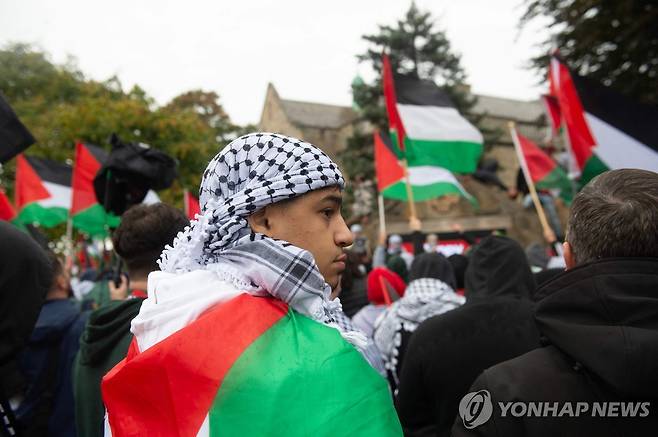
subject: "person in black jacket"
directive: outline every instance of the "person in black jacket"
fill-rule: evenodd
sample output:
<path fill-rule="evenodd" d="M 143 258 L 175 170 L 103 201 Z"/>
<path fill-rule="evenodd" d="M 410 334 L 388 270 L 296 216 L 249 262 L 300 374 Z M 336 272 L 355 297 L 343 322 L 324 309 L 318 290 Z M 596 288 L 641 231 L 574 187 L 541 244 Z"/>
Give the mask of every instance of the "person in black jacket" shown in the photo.
<path fill-rule="evenodd" d="M 537 292 L 536 322 L 546 346 L 484 370 L 463 399 L 452 430 L 454 436 L 654 436 L 658 427 L 658 290 L 658 173 L 634 169 L 621 169 L 604 173 L 595 178 L 576 196 L 572 205 L 564 250 L 567 271 L 544 284 Z"/>
<path fill-rule="evenodd" d="M 465 288 L 466 304 L 459 308 L 431 318 L 421 324 L 411 339 L 401 371 L 399 391 L 396 405 L 406 436 L 448 436 L 458 409 L 459 401 L 477 376 L 486 368 L 524 353 L 539 346 L 539 336 L 532 318 L 532 305 L 530 298 L 535 286 L 534 279 L 522 248 L 513 240 L 506 237 L 488 236 L 477 245 L 471 255 L 465 276 Z"/>

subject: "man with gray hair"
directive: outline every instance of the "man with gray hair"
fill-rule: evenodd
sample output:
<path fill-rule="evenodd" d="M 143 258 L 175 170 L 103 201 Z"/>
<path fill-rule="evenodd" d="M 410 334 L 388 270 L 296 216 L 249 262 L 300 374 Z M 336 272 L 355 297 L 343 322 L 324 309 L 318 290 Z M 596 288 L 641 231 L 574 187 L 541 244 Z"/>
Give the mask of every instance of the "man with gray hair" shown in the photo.
<path fill-rule="evenodd" d="M 606 172 L 593 179 L 575 198 L 571 208 L 564 248 L 566 272 L 543 284 L 534 296 L 537 301 L 535 319 L 541 334 L 543 347 L 485 370 L 477 379 L 462 400 L 452 431 L 454 436 L 512 436 L 653 435 L 658 426 L 658 373 L 655 366 L 658 361 L 658 173 L 636 169 L 621 169 Z"/>

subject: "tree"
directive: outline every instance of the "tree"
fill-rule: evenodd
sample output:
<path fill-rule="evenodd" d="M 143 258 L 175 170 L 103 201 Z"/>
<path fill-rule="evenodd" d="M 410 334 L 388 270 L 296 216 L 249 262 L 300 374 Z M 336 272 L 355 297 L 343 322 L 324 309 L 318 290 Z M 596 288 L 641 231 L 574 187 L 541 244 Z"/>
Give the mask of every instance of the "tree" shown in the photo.
<path fill-rule="evenodd" d="M 460 63 L 460 56 L 454 52 L 444 32 L 436 28 L 434 20 L 430 13 L 420 11 L 413 2 L 402 20 L 398 20 L 394 26 L 380 24 L 378 34 L 362 36 L 370 45 L 366 52 L 357 56 L 358 60 L 369 64 L 377 76 L 372 84 L 365 83 L 360 77 L 352 82 L 352 90 L 354 103 L 362 118 L 380 130 L 388 131 L 388 125 L 382 92 L 382 54 L 385 50 L 390 58 L 392 69 L 396 72 L 434 81 L 449 95 L 460 112 L 477 124 L 479 117 L 469 115 L 469 111 L 475 103 L 475 99 L 467 93 L 466 75 Z M 362 175 L 370 179 L 374 179 L 374 161 L 371 135 L 358 130 L 349 140 L 346 149 L 340 157 L 349 176 Z"/>
<path fill-rule="evenodd" d="M 181 204 L 183 188 L 196 190 L 208 160 L 235 136 L 242 134 L 242 128 L 233 124 L 222 107 L 217 93 L 198 90 L 184 93 L 160 108 L 144 90 L 137 86 L 125 92 L 119 78 L 113 77 L 103 82 L 87 79 L 72 62 L 62 65 L 53 64 L 46 54 L 24 44 L 13 44 L 0 51 L 0 90 L 7 98 L 19 117 L 35 136 L 37 143 L 28 149 L 27 154 L 63 161 L 73 159 L 75 143 L 79 141 L 92 143 L 109 149 L 108 138 L 115 132 L 125 141 L 142 142 L 166 152 L 179 161 L 179 177 L 172 188 L 161 193 L 162 199 L 173 204 Z M 10 192 L 14 177 L 14 165 L 11 161 L 4 169 L 3 180 Z"/>
<path fill-rule="evenodd" d="M 530 64 L 545 77 L 548 64 L 548 53 L 555 46 L 566 63 L 580 74 L 602 83 L 638 101 L 658 105 L 658 4 L 653 0 L 612 1 L 606 0 L 525 0 L 526 9 L 521 21 L 521 27 L 538 17 L 546 17 L 551 34 L 543 44 L 545 54 L 532 59 Z"/>

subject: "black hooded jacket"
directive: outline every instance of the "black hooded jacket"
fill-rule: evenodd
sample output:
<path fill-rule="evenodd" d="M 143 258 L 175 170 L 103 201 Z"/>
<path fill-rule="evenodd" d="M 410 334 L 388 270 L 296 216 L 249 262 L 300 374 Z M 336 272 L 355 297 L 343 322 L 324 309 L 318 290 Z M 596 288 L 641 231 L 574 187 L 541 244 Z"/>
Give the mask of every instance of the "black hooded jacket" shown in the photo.
<path fill-rule="evenodd" d="M 470 391 L 489 390 L 493 404 L 493 415 L 486 423 L 469 431 L 464 428 L 461 417 L 457 417 L 453 429 L 454 435 L 529 436 L 640 436 L 657 435 L 658 426 L 658 258 L 610 258 L 587 264 L 566 272 L 543 285 L 537 293 L 536 321 L 546 346 L 488 369 L 478 377 Z M 508 401 L 582 402 L 587 402 L 590 410 L 577 417 L 569 417 L 568 411 L 561 417 L 502 417 L 498 403 Z M 625 402 L 624 406 L 612 404 L 616 412 L 628 407 L 627 413 L 636 417 L 593 418 L 593 402 L 603 403 Z M 648 417 L 639 417 L 644 412 L 641 402 L 647 402 Z"/>
<path fill-rule="evenodd" d="M 421 324 L 411 339 L 402 368 L 396 406 L 406 435 L 411 436 L 449 435 L 460 401 L 476 377 L 485 369 L 495 364 L 523 354 L 539 345 L 539 335 L 532 318 L 532 304 L 529 298 L 534 290 L 534 279 L 522 249 L 514 240 L 497 236 L 484 238 L 476 247 L 471 255 L 466 273 L 465 284 L 466 304 L 452 311 L 429 319 Z"/>

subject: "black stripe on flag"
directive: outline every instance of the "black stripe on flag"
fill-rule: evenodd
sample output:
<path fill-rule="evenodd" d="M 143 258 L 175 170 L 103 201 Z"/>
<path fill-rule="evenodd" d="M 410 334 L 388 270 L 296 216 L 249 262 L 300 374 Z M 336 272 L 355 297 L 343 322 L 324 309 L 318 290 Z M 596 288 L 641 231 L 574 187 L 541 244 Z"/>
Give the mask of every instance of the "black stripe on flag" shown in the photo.
<path fill-rule="evenodd" d="M 99 163 L 102 167 L 106 160 L 109 155 L 107 151 L 105 151 L 102 147 L 87 143 L 83 143 L 83 144 Z"/>
<path fill-rule="evenodd" d="M 68 165 L 42 158 L 24 156 L 32 167 L 43 181 L 71 187 L 72 171 L 72 167 Z"/>
<path fill-rule="evenodd" d="M 394 81 L 397 103 L 422 106 L 455 107 L 448 95 L 443 91 L 433 82 L 429 80 L 423 80 L 410 76 L 398 74 L 394 74 Z"/>
<path fill-rule="evenodd" d="M 609 88 L 571 72 L 572 78 L 585 111 L 632 137 L 647 146 L 658 152 L 658 107 L 639 103 Z"/>
<path fill-rule="evenodd" d="M 26 127 L 20 121 L 2 94 L 0 92 L 0 164 L 8 161 L 31 145 L 35 143 L 35 139 Z"/>

